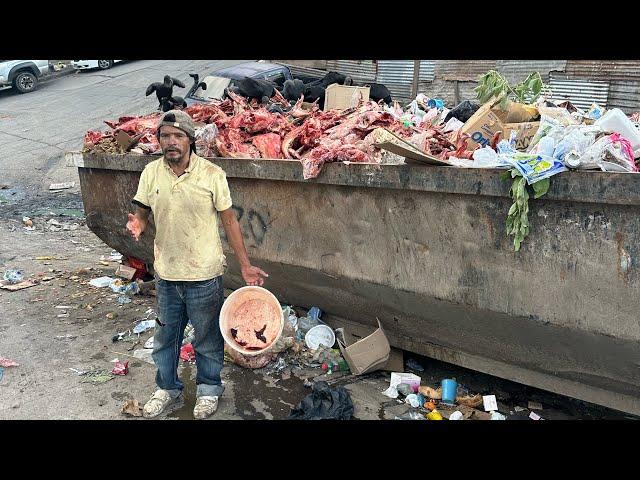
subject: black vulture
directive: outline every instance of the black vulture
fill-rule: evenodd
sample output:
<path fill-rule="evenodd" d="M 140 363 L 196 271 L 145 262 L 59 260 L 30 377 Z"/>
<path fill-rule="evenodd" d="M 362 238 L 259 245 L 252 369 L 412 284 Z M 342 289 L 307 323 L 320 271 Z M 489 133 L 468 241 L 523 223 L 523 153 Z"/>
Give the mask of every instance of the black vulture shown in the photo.
<path fill-rule="evenodd" d="M 290 101 L 296 102 L 304 93 L 305 89 L 305 84 L 299 79 L 294 79 L 290 80 L 285 81 L 281 92 L 284 98 Z"/>
<path fill-rule="evenodd" d="M 179 80 L 169 76 L 165 74 L 163 82 L 156 82 L 151 84 L 147 87 L 146 94 L 147 97 L 155 91 L 159 104 L 158 111 L 162 108 L 163 99 L 170 98 L 173 96 L 173 87 L 176 86 L 181 88 L 185 88 L 185 85 Z"/>
<path fill-rule="evenodd" d="M 385 85 L 377 83 L 369 83 L 370 91 L 369 98 L 376 102 L 383 100 L 387 105 L 391 105 L 392 101 L 391 93 Z"/>
<path fill-rule="evenodd" d="M 189 76 L 193 78 L 194 82 L 191 88 L 191 94 L 200 88 L 201 88 L 206 91 L 207 87 L 207 86 L 205 82 L 199 82 L 199 75 L 197 74 L 189 74 Z"/>
<path fill-rule="evenodd" d="M 264 97 L 270 98 L 274 95 L 275 85 L 265 80 L 255 79 L 250 77 L 246 77 L 238 81 L 238 90 L 242 96 L 250 100 L 255 98 L 264 103 Z"/>

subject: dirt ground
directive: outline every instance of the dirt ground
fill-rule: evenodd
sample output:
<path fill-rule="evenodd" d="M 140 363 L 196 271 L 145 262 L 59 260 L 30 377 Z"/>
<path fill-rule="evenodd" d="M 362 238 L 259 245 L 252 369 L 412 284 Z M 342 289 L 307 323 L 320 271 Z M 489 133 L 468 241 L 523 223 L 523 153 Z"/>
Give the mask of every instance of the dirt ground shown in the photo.
<path fill-rule="evenodd" d="M 119 263 L 107 260 L 112 250 L 85 227 L 81 199 L 77 193 L 44 193 L 28 197 L 11 188 L 0 191 L 0 272 L 15 268 L 24 272 L 25 279 L 36 279 L 36 286 L 13 292 L 0 290 L 0 356 L 17 362 L 19 366 L 5 368 L 0 384 L 0 419 L 141 419 L 123 414 L 120 410 L 125 401 L 134 399 L 143 404 L 154 390 L 155 366 L 132 356 L 153 334 L 153 329 L 142 333 L 137 341 L 111 341 L 115 334 L 129 330 L 155 306 L 155 296 L 135 295 L 130 303 L 118 305 L 118 295 L 108 288 L 95 288 L 87 283 L 94 278 L 113 275 Z M 318 368 L 305 367 L 290 361 L 283 370 L 275 372 L 273 363 L 262 369 L 250 370 L 226 362 L 222 375 L 226 390 L 214 419 L 286 419 L 292 408 L 311 392 L 308 381 L 329 380 L 333 387 L 344 386 L 352 397 L 355 418 L 369 420 L 394 419 L 414 409 L 404 402 L 386 397 L 382 393 L 389 386 L 390 372 L 377 372 L 361 377 L 326 375 Z M 619 419 L 632 417 L 610 410 L 422 357 L 413 357 L 425 370 L 419 373 L 423 385 L 437 386 L 442 378 L 454 377 L 472 393 L 496 394 L 500 411 L 515 419 L 529 419 L 528 401 L 540 402 L 543 408 L 534 412 L 546 419 Z M 184 400 L 160 419 L 191 419 L 195 396 L 195 366 L 181 361 L 179 375 L 185 384 Z M 94 369 L 111 370 L 115 358 L 129 362 L 129 375 L 115 377 L 103 383 L 90 383 L 88 377 L 77 373 Z M 22 216 L 32 218 L 36 230 L 26 230 Z M 454 410 L 440 409 L 446 417 Z M 470 417 L 486 419 L 486 414 Z"/>

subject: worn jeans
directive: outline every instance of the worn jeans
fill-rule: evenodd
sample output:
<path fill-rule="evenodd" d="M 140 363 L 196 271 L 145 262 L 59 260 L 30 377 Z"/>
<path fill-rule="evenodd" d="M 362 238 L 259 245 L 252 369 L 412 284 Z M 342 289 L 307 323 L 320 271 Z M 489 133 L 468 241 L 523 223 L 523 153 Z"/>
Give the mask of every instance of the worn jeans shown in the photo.
<path fill-rule="evenodd" d="M 158 322 L 156 322 L 152 357 L 157 367 L 156 384 L 161 389 L 167 390 L 173 399 L 177 398 L 185 387 L 178 377 L 177 370 L 185 328 L 190 320 L 194 329 L 195 339 L 192 343 L 195 351 L 197 374 L 196 378 L 197 396 L 221 396 L 224 390 L 220 375 L 224 361 L 224 341 L 219 328 L 219 316 L 223 301 L 222 275 L 211 280 L 199 281 L 168 281 L 156 277 L 156 287 L 158 306 Z"/>

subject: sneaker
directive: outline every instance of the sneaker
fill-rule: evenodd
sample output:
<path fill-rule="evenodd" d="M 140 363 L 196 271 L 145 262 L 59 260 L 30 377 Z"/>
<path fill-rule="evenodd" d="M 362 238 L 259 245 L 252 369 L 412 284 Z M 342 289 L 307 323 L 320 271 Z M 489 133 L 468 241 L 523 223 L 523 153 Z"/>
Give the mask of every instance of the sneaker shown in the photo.
<path fill-rule="evenodd" d="M 162 389 L 158 389 L 151 397 L 149 401 L 144 405 L 143 412 L 143 416 L 147 418 L 151 418 L 155 417 L 159 415 L 165 410 L 167 406 L 173 403 L 177 399 L 172 399 L 172 398 L 168 391 Z"/>
<path fill-rule="evenodd" d="M 195 419 L 204 419 L 210 416 L 216 412 L 218 405 L 218 396 L 201 396 L 197 398 L 193 413 Z"/>

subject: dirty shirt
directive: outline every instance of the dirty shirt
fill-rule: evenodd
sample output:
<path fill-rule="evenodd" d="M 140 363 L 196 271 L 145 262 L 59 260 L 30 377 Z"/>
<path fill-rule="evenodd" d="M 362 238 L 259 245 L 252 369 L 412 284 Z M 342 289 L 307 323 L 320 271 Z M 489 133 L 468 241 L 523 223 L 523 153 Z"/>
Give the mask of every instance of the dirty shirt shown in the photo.
<path fill-rule="evenodd" d="M 134 203 L 153 212 L 156 231 L 154 246 L 154 268 L 160 278 L 171 281 L 196 281 L 207 280 L 223 274 L 226 266 L 226 262 L 219 234 L 216 211 L 226 210 L 232 206 L 232 202 L 225 172 L 219 167 L 192 152 L 188 169 L 179 177 L 175 174 L 163 157 L 148 164 L 142 172 L 137 192 L 133 200 Z"/>

